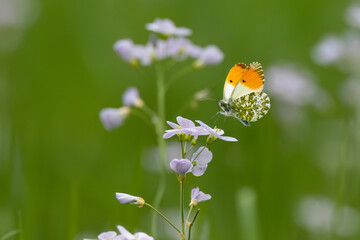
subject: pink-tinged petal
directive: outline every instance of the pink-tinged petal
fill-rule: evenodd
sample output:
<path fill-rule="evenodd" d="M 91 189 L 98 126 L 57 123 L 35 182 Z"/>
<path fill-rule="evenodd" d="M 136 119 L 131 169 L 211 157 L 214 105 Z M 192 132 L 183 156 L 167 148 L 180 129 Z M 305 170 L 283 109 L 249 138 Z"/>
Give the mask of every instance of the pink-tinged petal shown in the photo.
<path fill-rule="evenodd" d="M 171 169 L 178 173 L 180 175 L 184 175 L 191 169 L 192 165 L 192 163 L 187 159 L 173 159 L 170 163 L 170 165 Z"/>
<path fill-rule="evenodd" d="M 197 124 L 198 123 L 211 134 L 215 136 L 215 137 L 225 141 L 234 142 L 238 141 L 237 139 L 232 137 L 226 136 L 222 136 L 224 133 L 225 132 L 221 129 L 213 129 L 211 128 L 207 125 L 201 121 L 200 120 L 196 120 Z"/>
<path fill-rule="evenodd" d="M 211 199 L 211 195 L 210 194 L 206 194 L 200 191 L 199 188 L 194 188 L 193 190 L 192 188 L 191 197 L 191 201 L 190 205 L 196 206 L 198 203 L 199 202 L 207 201 L 207 200 Z"/>
<path fill-rule="evenodd" d="M 213 156 L 211 152 L 206 148 L 203 150 L 201 150 L 205 147 L 200 147 L 193 155 L 191 160 L 192 162 L 195 161 L 195 165 L 192 169 L 191 172 L 192 172 L 194 176 L 202 176 L 206 170 L 209 162 L 211 161 Z"/>
<path fill-rule="evenodd" d="M 139 233 L 136 233 L 134 237 L 135 237 L 136 240 L 153 240 L 153 237 L 150 236 L 145 233 L 141 232 L 137 232 Z"/>
<path fill-rule="evenodd" d="M 195 126 L 195 125 L 191 120 L 184 118 L 180 116 L 179 116 L 176 118 L 179 125 L 181 125 L 182 128 L 194 128 Z"/>
<path fill-rule="evenodd" d="M 208 134 L 212 134 L 216 136 L 217 135 L 213 129 L 206 124 L 199 120 L 196 120 L 196 122 L 200 124 L 202 128 L 206 130 L 210 133 Z"/>
<path fill-rule="evenodd" d="M 123 227 L 120 225 L 117 226 L 117 227 L 119 231 L 121 234 L 121 236 L 125 237 L 125 239 L 129 239 L 130 240 L 134 239 L 134 235 L 133 235 Z"/>
<path fill-rule="evenodd" d="M 211 161 L 213 156 L 212 152 L 207 149 L 206 146 L 204 150 L 204 146 L 201 147 L 198 148 L 198 149 L 193 155 L 191 160 L 194 161 L 194 159 L 197 163 L 198 164 L 207 164 Z"/>
<path fill-rule="evenodd" d="M 207 163 L 206 165 L 198 166 L 194 166 L 191 171 L 193 175 L 197 177 L 202 176 L 205 172 L 208 166 Z"/>
<path fill-rule="evenodd" d="M 177 129 L 178 125 L 172 122 L 168 121 L 167 120 L 167 124 L 174 129 Z"/>
<path fill-rule="evenodd" d="M 132 203 L 136 202 L 139 197 L 133 196 L 128 194 L 122 193 L 116 193 L 116 197 L 119 202 L 122 203 L 126 204 L 127 203 Z"/>
<path fill-rule="evenodd" d="M 107 240 L 111 239 L 110 240 L 116 237 L 117 235 L 117 233 L 113 231 L 107 231 L 109 232 L 104 232 L 98 235 L 98 239 L 101 240 Z"/>
<path fill-rule="evenodd" d="M 153 32 L 158 33 L 160 33 L 166 35 L 183 36 L 187 36 L 191 34 L 193 32 L 189 29 L 184 27 L 176 27 L 174 23 L 169 19 L 160 19 L 158 18 L 154 20 L 154 22 L 146 24 L 146 29 Z"/>
<path fill-rule="evenodd" d="M 137 89 L 138 88 L 133 87 L 129 87 L 124 93 L 122 99 L 123 105 L 128 106 L 135 106 L 136 104 L 140 99 L 139 93 Z"/>
<path fill-rule="evenodd" d="M 202 51 L 198 59 L 196 60 L 195 65 L 197 67 L 201 67 L 207 65 L 214 65 L 219 63 L 223 60 L 224 56 L 224 55 L 220 49 L 216 46 L 215 45 L 211 45 L 206 47 L 202 50 Z"/>
<path fill-rule="evenodd" d="M 117 41 L 114 45 L 114 47 L 113 47 L 117 54 L 121 56 L 123 59 L 127 61 L 131 60 L 132 57 L 133 59 L 133 54 L 134 44 L 132 40 L 130 39 L 124 39 Z"/>
<path fill-rule="evenodd" d="M 167 131 L 163 136 L 164 139 L 167 139 L 172 137 L 178 133 L 180 131 L 176 130 L 165 130 Z"/>
<path fill-rule="evenodd" d="M 106 130 L 110 131 L 122 125 L 126 117 L 130 112 L 129 108 L 127 107 L 124 107 L 120 108 L 106 108 L 101 110 L 99 114 L 100 119 Z"/>
<path fill-rule="evenodd" d="M 227 136 L 218 136 L 219 139 L 230 142 L 236 142 L 239 141 L 235 138 Z"/>

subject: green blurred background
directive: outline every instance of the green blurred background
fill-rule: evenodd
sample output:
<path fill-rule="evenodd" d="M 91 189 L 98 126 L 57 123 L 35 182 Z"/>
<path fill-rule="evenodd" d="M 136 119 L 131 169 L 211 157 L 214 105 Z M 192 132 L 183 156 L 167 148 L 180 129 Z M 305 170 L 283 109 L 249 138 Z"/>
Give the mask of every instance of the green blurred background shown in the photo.
<path fill-rule="evenodd" d="M 94 238 L 101 232 L 115 230 L 115 225 L 122 225 L 132 232 L 139 231 L 150 233 L 151 209 L 118 204 L 114 192 L 124 192 L 141 196 L 151 203 L 158 184 L 159 174 L 146 170 L 143 165 L 150 147 L 156 147 L 156 134 L 137 117 L 130 116 L 122 127 L 112 132 L 105 131 L 97 115 L 103 107 L 120 107 L 122 93 L 128 86 L 136 86 L 145 102 L 156 110 L 156 86 L 152 67 L 143 69 L 150 79 L 144 80 L 138 72 L 117 56 L 112 47 L 117 39 L 131 38 L 137 43 L 146 43 L 150 35 L 143 26 L 158 17 L 172 19 L 176 25 L 191 28 L 194 32 L 190 39 L 198 45 L 216 44 L 226 56 L 221 64 L 192 73 L 183 78 L 166 93 L 166 119 L 174 121 L 180 110 L 195 92 L 205 88 L 211 88 L 211 98 L 221 98 L 224 80 L 228 71 L 235 63 L 257 61 L 262 63 L 266 78 L 267 69 L 280 62 L 298 65 L 312 73 L 331 100 L 330 106 L 324 110 L 305 105 L 300 106 L 306 120 L 287 124 L 276 118 L 282 103 L 272 96 L 272 108 L 266 117 L 248 129 L 232 119 L 214 118 L 219 106 L 213 101 L 200 101 L 197 107 L 180 112 L 182 116 L 194 120 L 198 119 L 224 129 L 226 134 L 240 139 L 238 143 L 218 142 L 211 147 L 214 157 L 205 175 L 199 178 L 188 176 L 186 200 L 192 187 L 199 186 L 201 190 L 212 195 L 212 200 L 200 205 L 202 210 L 194 228 L 195 239 L 284 239 L 360 239 L 359 212 L 360 208 L 359 139 L 359 109 L 345 105 L 339 97 L 339 88 L 348 73 L 331 66 L 318 66 L 311 58 L 311 50 L 327 33 L 341 33 L 348 27 L 343 17 L 351 1 L 321 0 L 288 1 L 284 0 L 264 1 L 215 1 L 85 0 L 37 0 L 1 0 L 3 9 L 0 14 L 10 16 L 14 24 L 1 23 L 0 92 L 0 237 L 20 228 L 22 232 L 6 239 L 71 239 Z M 346 205 L 352 212 L 343 225 L 355 224 L 352 231 L 343 234 L 337 230 L 337 219 L 323 220 L 329 212 L 320 201 L 314 200 L 320 210 L 309 220 L 331 222 L 329 229 L 318 229 L 307 226 L 299 210 L 302 200 L 307 198 L 328 200 L 336 210 Z M 176 218 L 178 202 L 178 184 L 172 172 L 167 173 L 167 189 L 160 209 Z M 167 226 L 159 219 L 159 239 L 178 239 L 165 234 Z M 243 208 L 239 210 L 236 200 L 239 193 Z M 6 9 L 13 2 L 16 7 Z M 251 214 L 248 219 L 241 214 Z M 327 164 L 334 166 L 329 170 Z"/>

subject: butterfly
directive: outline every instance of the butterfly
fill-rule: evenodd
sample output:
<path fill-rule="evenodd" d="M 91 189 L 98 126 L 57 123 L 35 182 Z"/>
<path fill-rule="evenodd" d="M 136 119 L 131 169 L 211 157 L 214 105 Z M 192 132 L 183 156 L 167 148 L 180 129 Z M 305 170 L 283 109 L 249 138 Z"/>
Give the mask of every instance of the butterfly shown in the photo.
<path fill-rule="evenodd" d="M 251 62 L 248 67 L 245 63 L 239 63 L 232 67 L 227 76 L 225 81 L 223 93 L 223 99 L 218 102 L 221 109 L 219 113 L 225 116 L 230 116 L 236 118 L 246 126 L 250 126 L 250 122 L 254 122 L 266 115 L 270 108 L 270 98 L 266 93 L 262 92 L 265 80 L 261 64 L 257 62 Z"/>

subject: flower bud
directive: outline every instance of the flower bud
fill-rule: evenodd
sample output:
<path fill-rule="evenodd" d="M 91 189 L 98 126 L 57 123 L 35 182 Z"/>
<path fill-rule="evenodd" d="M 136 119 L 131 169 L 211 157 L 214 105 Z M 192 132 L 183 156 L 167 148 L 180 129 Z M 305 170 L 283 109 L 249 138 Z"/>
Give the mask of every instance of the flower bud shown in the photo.
<path fill-rule="evenodd" d="M 216 138 L 217 139 L 215 135 L 211 134 L 210 134 L 207 139 L 206 142 L 207 145 L 209 145 L 215 142 Z"/>

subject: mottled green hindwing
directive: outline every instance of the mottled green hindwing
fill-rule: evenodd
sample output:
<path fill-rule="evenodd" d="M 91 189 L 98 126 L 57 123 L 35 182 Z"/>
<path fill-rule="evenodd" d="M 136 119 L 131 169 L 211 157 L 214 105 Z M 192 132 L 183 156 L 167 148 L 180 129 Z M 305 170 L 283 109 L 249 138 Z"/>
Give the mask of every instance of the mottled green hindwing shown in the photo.
<path fill-rule="evenodd" d="M 248 94 L 236 99 L 231 102 L 230 103 L 231 110 L 233 115 L 235 115 L 237 118 L 245 120 L 249 122 L 254 122 L 266 115 L 270 108 L 270 99 L 266 93 L 262 92 L 253 92 L 249 94 Z"/>

